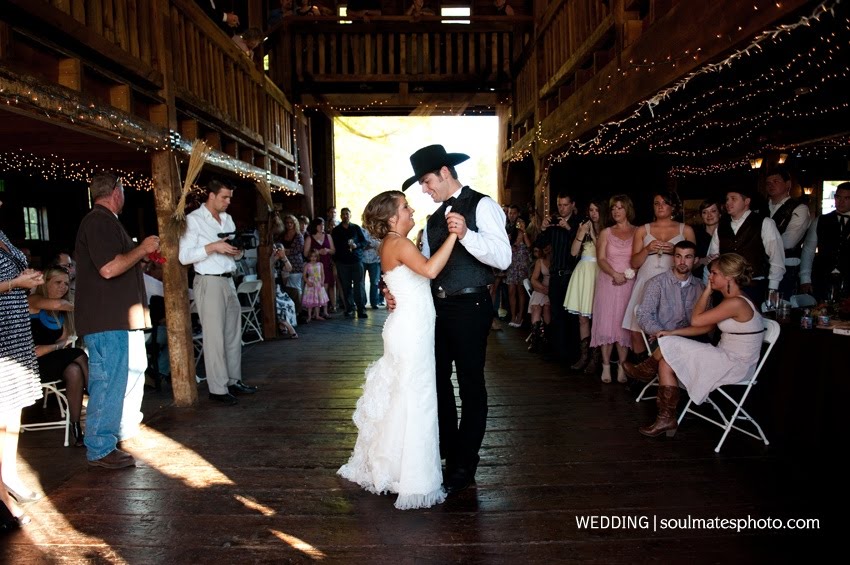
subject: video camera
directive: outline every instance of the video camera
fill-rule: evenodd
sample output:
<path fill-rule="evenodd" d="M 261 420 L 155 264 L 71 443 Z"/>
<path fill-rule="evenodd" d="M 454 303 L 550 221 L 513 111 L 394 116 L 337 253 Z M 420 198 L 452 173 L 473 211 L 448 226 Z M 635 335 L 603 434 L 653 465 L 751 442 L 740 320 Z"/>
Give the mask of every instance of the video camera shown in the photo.
<path fill-rule="evenodd" d="M 258 248 L 258 239 L 253 230 L 245 230 L 241 232 L 236 231 L 219 233 L 216 235 L 220 238 L 226 238 L 229 244 L 241 250 Z"/>

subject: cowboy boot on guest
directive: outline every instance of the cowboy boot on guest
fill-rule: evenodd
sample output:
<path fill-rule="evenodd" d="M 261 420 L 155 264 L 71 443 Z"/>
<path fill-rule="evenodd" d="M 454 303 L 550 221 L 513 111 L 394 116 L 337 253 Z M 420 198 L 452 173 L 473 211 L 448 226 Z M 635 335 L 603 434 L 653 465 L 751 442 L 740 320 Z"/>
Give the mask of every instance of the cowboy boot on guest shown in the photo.
<path fill-rule="evenodd" d="M 585 375 L 595 375 L 599 372 L 600 368 L 601 360 L 601 353 L 599 347 L 590 348 L 591 350 L 588 363 L 584 370 Z"/>
<path fill-rule="evenodd" d="M 642 362 L 636 365 L 628 361 L 623 362 L 623 369 L 628 376 L 636 380 L 643 382 L 650 382 L 656 377 L 660 360 L 653 355 Z"/>
<path fill-rule="evenodd" d="M 678 386 L 668 386 L 662 385 L 658 387 L 656 399 L 658 410 L 658 415 L 654 423 L 649 426 L 639 428 L 639 432 L 644 435 L 651 437 L 656 437 L 666 432 L 667 437 L 672 437 L 676 432 L 678 425 L 676 417 L 676 410 L 679 398 L 679 390 Z"/>
<path fill-rule="evenodd" d="M 570 369 L 576 371 L 582 371 L 585 367 L 589 361 L 589 348 L 590 338 L 586 337 L 581 340 L 580 345 L 580 356 L 576 363 L 571 366 Z"/>

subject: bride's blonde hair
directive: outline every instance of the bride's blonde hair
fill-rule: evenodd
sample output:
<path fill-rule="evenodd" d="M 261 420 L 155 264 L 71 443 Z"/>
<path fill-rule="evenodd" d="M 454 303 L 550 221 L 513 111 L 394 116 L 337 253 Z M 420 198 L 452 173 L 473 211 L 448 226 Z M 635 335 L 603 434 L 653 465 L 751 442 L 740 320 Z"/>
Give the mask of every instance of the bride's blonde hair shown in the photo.
<path fill-rule="evenodd" d="M 364 210 L 362 217 L 362 223 L 364 228 L 377 239 L 383 239 L 387 234 L 390 229 L 388 220 L 397 214 L 399 203 L 399 199 L 405 197 L 403 192 L 395 190 L 390 190 L 379 194 L 371 199 Z"/>

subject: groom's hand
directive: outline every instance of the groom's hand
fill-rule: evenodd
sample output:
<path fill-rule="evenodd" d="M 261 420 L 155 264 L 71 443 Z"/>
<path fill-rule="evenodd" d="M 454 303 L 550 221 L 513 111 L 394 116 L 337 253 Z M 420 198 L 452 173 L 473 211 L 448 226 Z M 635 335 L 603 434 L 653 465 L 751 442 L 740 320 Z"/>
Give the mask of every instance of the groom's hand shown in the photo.
<path fill-rule="evenodd" d="M 455 212 L 449 212 L 446 216 L 447 223 L 449 232 L 457 234 L 459 240 L 466 236 L 467 228 L 464 217 L 460 214 Z"/>
<path fill-rule="evenodd" d="M 396 305 L 396 301 L 394 297 L 391 293 L 388 288 L 384 287 L 382 290 L 385 299 L 387 310 L 390 312 L 394 311 Z"/>

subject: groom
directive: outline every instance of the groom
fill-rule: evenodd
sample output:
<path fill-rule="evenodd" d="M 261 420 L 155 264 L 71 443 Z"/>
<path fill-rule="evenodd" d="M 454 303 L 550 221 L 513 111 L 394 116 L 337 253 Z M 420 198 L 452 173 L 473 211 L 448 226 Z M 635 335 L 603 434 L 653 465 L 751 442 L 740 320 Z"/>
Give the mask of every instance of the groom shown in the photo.
<path fill-rule="evenodd" d="M 445 268 L 431 283 L 436 313 L 435 341 L 436 381 L 441 456 L 447 461 L 443 484 L 449 493 L 463 490 L 473 482 L 479 459 L 478 453 L 484 436 L 488 407 L 484 374 L 487 340 L 492 318 L 492 304 L 488 287 L 494 281 L 493 268 L 506 270 L 511 262 L 511 249 L 505 228 L 505 216 L 501 208 L 494 200 L 459 183 L 454 166 L 470 158 L 465 154 L 447 153 L 442 145 L 430 145 L 415 152 L 409 157 L 415 174 L 403 183 L 402 191 L 418 181 L 423 192 L 442 205 L 431 215 L 424 233 L 422 252 L 428 258 L 431 249 L 438 249 L 451 232 L 459 236 Z M 462 412 L 459 425 L 453 384 L 451 380 L 453 361 L 456 369 Z"/>

